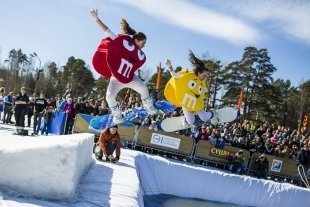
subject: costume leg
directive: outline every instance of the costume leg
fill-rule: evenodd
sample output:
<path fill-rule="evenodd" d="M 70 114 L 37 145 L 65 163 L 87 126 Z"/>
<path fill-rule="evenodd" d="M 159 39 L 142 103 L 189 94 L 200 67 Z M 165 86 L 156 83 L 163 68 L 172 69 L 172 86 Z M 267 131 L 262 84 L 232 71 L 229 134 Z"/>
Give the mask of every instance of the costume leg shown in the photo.
<path fill-rule="evenodd" d="M 120 108 L 116 100 L 116 97 L 118 93 L 121 89 L 125 88 L 127 84 L 124 84 L 118 81 L 115 77 L 111 77 L 110 80 L 107 90 L 106 97 L 106 99 L 113 116 L 113 120 L 114 124 L 122 123 L 123 122 L 122 117 L 122 113 Z"/>
<path fill-rule="evenodd" d="M 126 87 L 131 88 L 136 91 L 140 93 L 143 105 L 146 110 L 150 116 L 154 114 L 158 112 L 157 111 L 155 107 L 153 106 L 153 102 L 152 97 L 150 97 L 148 89 L 146 83 L 139 79 L 140 78 L 136 75 L 134 75 L 133 80 L 127 84 L 126 83 Z"/>
<path fill-rule="evenodd" d="M 127 84 L 124 84 L 118 81 L 115 77 L 111 77 L 110 80 L 107 90 L 106 95 L 106 99 L 108 104 L 110 108 L 116 106 L 117 104 L 116 98 L 118 93 L 121 89 L 125 88 Z"/>
<path fill-rule="evenodd" d="M 199 118 L 203 121 L 206 122 L 212 118 L 212 113 L 211 112 L 207 112 L 203 110 L 200 110 L 198 113 Z"/>
<path fill-rule="evenodd" d="M 195 116 L 194 116 L 193 112 L 187 110 L 186 108 L 182 107 L 183 112 L 187 123 L 192 124 L 194 124 L 195 120 Z"/>

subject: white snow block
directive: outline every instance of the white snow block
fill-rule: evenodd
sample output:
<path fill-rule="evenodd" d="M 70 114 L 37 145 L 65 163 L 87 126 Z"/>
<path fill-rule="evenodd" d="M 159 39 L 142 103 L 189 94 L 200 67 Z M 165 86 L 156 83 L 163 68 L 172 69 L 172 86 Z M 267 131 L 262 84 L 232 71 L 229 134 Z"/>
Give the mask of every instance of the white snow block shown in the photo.
<path fill-rule="evenodd" d="M 70 135 L 54 136 L 26 137 L 11 135 L 0 135 L 0 184 L 18 192 L 29 195 L 42 198 L 61 200 L 65 199 L 70 200 L 74 195 L 80 179 L 92 162 L 92 150 L 94 135 L 92 134 L 83 133 Z"/>

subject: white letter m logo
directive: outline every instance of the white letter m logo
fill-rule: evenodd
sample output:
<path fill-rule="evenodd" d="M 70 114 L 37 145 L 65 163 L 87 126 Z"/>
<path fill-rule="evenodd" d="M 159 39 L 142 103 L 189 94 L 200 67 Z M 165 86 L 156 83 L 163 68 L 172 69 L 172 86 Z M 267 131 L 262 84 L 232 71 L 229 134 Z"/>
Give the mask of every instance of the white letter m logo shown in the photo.
<path fill-rule="evenodd" d="M 129 62 L 125 59 L 123 59 L 122 57 L 120 66 L 117 72 L 125 77 L 129 78 L 129 75 L 133 67 L 133 64 Z"/>
<path fill-rule="evenodd" d="M 190 108 L 194 109 L 196 104 L 196 99 L 197 101 L 196 97 L 190 95 L 186 93 L 183 98 L 182 103 L 182 105 L 187 107 Z"/>

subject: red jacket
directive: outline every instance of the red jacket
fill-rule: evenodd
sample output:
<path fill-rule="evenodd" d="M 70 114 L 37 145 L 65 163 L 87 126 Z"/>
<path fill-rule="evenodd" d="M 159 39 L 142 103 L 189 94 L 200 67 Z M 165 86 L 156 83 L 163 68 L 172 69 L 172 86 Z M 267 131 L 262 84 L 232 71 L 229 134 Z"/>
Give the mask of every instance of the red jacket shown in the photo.
<path fill-rule="evenodd" d="M 116 141 L 116 156 L 120 156 L 120 147 L 121 143 L 119 134 L 116 131 L 116 134 L 109 134 L 107 130 L 103 130 L 99 138 L 98 143 L 102 150 L 105 156 L 106 154 L 107 156 L 107 145 L 113 141 Z"/>

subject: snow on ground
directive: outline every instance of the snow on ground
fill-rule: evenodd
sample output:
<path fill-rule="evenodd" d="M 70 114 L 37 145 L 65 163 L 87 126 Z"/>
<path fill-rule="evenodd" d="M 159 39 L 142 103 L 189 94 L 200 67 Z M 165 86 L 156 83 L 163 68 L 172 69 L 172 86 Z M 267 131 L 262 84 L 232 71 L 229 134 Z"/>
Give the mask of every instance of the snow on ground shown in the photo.
<path fill-rule="evenodd" d="M 43 198 L 56 199 L 69 199 L 74 195 L 80 179 L 92 162 L 92 148 L 94 136 L 91 134 L 82 134 L 61 136 L 42 136 L 36 137 L 11 135 L 6 133 L 0 135 L 0 185 L 6 186 L 19 192 Z"/>
<path fill-rule="evenodd" d="M 89 168 L 87 172 L 81 179 L 74 198 L 69 201 L 60 201 L 39 199 L 24 193 L 14 191 L 4 186 L 0 186 L 0 206 L 11 207 L 32 207 L 36 206 L 53 207 L 67 206 L 74 207 L 110 206 L 114 207 L 121 206 L 144 206 L 143 201 L 143 195 L 148 195 L 160 193 L 166 194 L 170 194 L 183 197 L 194 197 L 209 200 L 214 200 L 239 204 L 243 205 L 266 206 L 307 206 L 310 202 L 310 190 L 294 186 L 290 184 L 282 184 L 271 181 L 266 181 L 248 177 L 235 175 L 208 169 L 170 161 L 160 157 L 149 155 L 139 152 L 130 150 L 122 149 L 120 162 L 117 164 L 95 161 Z M 50 155 L 44 160 L 53 166 L 55 163 L 51 162 L 52 157 Z M 16 157 L 12 161 L 9 156 L 5 162 L 14 165 Z M 54 176 L 50 175 L 54 180 L 58 181 L 62 179 L 62 175 Z M 28 162 L 21 155 L 21 163 Z M 0 131 L 0 138 L 7 132 Z M 0 172 L 0 179 L 3 179 L 1 173 L 3 168 L 1 165 Z M 34 139 L 45 139 L 48 137 L 38 137 Z M 31 159 L 42 160 L 38 156 Z M 22 137 L 22 139 L 32 139 L 29 137 Z M 31 171 L 23 173 L 36 173 Z M 60 182 L 59 188 L 64 183 Z M 45 186 L 38 187 L 43 189 Z M 50 138 L 58 138 L 51 136 Z M 0 152 L 3 153 L 3 148 Z"/>

